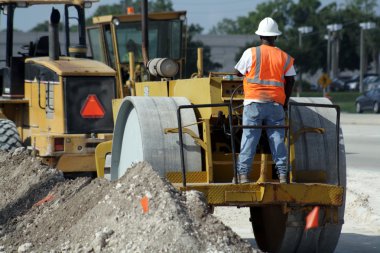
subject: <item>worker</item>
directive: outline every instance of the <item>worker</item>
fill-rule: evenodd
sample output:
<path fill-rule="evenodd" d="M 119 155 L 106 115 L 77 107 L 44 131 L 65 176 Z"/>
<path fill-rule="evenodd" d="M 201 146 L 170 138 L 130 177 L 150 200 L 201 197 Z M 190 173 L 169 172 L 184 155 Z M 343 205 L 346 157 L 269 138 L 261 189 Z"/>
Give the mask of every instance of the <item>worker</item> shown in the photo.
<path fill-rule="evenodd" d="M 235 67 L 237 76 L 244 76 L 243 84 L 244 96 L 243 125 L 248 126 L 284 126 L 285 122 L 285 112 L 294 83 L 294 77 L 296 73 L 293 65 L 294 59 L 286 53 L 275 46 L 275 42 L 277 38 L 281 33 L 276 22 L 271 17 L 266 17 L 261 21 L 255 34 L 260 35 L 261 45 L 257 47 L 248 48 L 243 54 L 241 58 Z M 239 183 L 246 183 L 250 182 L 249 177 L 252 166 L 252 162 L 256 152 L 256 147 L 259 141 L 261 135 L 262 129 L 244 128 L 243 131 L 237 169 L 238 179 Z M 275 163 L 280 183 L 287 183 L 287 151 L 284 140 L 285 136 L 285 129 L 281 128 L 267 128 L 266 130 L 273 159 Z"/>

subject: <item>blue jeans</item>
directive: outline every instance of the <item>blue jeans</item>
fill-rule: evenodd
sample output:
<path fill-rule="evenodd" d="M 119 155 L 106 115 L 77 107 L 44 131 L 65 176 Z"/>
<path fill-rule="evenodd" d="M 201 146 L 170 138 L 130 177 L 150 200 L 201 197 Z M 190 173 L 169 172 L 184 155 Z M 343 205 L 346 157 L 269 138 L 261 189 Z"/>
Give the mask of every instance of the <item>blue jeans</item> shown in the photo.
<path fill-rule="evenodd" d="M 243 125 L 247 125 L 260 126 L 260 125 L 275 126 L 284 125 L 285 114 L 282 105 L 270 102 L 268 103 L 252 103 L 244 107 L 243 116 Z M 241 143 L 241 148 L 239 156 L 237 169 L 239 175 L 251 173 L 252 162 L 256 152 L 256 148 L 261 135 L 262 129 L 251 129 L 245 128 L 243 131 Z M 285 129 L 271 129 L 269 128 L 265 130 L 268 137 L 270 147 L 273 159 L 275 163 L 279 175 L 287 174 L 287 150 L 284 141 L 285 133 Z"/>

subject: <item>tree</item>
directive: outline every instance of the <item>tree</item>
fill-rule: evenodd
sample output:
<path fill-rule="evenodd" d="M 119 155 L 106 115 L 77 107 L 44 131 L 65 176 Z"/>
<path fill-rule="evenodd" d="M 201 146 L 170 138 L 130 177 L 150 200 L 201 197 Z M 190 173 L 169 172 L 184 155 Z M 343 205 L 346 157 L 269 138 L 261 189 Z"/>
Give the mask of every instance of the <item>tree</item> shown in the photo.
<path fill-rule="evenodd" d="M 141 12 L 141 0 L 121 0 L 119 4 L 105 5 L 100 5 L 94 12 L 93 16 L 114 15 L 118 15 L 122 14 L 126 12 L 126 7 L 134 7 L 136 14 Z M 172 1 L 168 0 L 158 0 L 154 1 L 148 1 L 148 10 L 151 12 L 169 11 L 173 11 Z M 49 21 L 45 21 L 38 24 L 29 31 L 36 32 L 47 32 L 49 25 Z M 86 18 L 86 24 L 91 25 L 92 23 L 92 17 Z M 77 26 L 73 26 L 71 29 L 76 32 Z M 64 25 L 60 24 L 59 28 L 61 32 Z"/>
<path fill-rule="evenodd" d="M 135 11 L 135 13 L 141 13 L 141 0 L 121 0 L 119 4 L 107 5 L 102 5 L 98 7 L 93 16 L 111 15 L 109 14 L 116 15 L 126 13 L 127 6 L 128 7 L 133 7 Z M 173 10 L 172 2 L 169 0 L 157 0 L 155 1 L 148 1 L 148 11 L 151 12 L 174 11 Z"/>
<path fill-rule="evenodd" d="M 234 20 L 230 19 L 225 19 L 218 23 L 211 31 L 213 34 L 253 34 L 258 24 L 263 18 L 268 16 L 273 18 L 278 22 L 280 30 L 284 33 L 278 39 L 277 45 L 295 58 L 297 67 L 303 71 L 312 73 L 319 69 L 326 66 L 327 58 L 327 42 L 325 39 L 327 24 L 338 23 L 343 24 L 343 30 L 339 31 L 340 45 L 339 64 L 341 69 L 348 69 L 353 70 L 359 68 L 359 40 L 360 30 L 359 23 L 369 21 L 377 22 L 380 27 L 380 20 L 375 11 L 377 4 L 376 0 L 348 0 L 345 8 L 339 8 L 335 2 L 321 8 L 321 2 L 318 0 L 300 0 L 296 3 L 290 0 L 273 0 L 258 5 L 255 11 L 250 12 L 245 16 L 241 16 Z M 370 60 L 378 55 L 380 39 L 379 29 L 372 31 L 366 35 L 368 50 L 372 54 L 368 56 Z M 311 26 L 315 29 L 312 33 L 302 35 L 302 47 L 300 48 L 298 43 L 300 34 L 297 29 L 302 26 Z"/>

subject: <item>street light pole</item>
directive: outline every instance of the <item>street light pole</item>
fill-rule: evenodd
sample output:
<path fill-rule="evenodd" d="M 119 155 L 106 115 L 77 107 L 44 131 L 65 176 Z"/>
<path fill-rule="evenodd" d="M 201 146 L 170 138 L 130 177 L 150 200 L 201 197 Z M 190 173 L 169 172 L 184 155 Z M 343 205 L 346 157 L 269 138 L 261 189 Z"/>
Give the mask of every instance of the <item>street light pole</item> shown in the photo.
<path fill-rule="evenodd" d="M 339 39 L 338 33 L 342 28 L 342 24 L 338 24 L 334 23 L 336 24 L 330 24 L 326 26 L 328 34 L 327 37 L 327 62 L 326 71 L 328 76 L 334 78 L 336 77 L 338 71 L 337 58 L 339 57 L 337 49 L 339 48 L 336 45 Z M 328 87 L 323 89 L 323 93 L 325 97 L 326 96 L 326 92 L 330 92 L 330 87 Z"/>
<path fill-rule="evenodd" d="M 363 90 L 363 81 L 364 63 L 364 29 L 361 29 L 360 34 L 360 65 L 359 82 L 359 90 L 362 94 Z"/>
<path fill-rule="evenodd" d="M 330 75 L 330 71 L 331 67 L 330 67 L 331 51 L 331 32 L 332 31 L 328 30 L 327 41 L 327 59 L 326 72 L 329 77 Z"/>
<path fill-rule="evenodd" d="M 366 22 L 364 23 L 360 23 L 359 26 L 361 27 L 360 38 L 360 64 L 359 83 L 359 91 L 362 93 L 364 90 L 363 84 L 364 70 L 365 60 L 365 56 L 364 49 L 365 51 L 364 44 L 364 30 L 368 30 L 373 29 L 376 27 L 376 24 L 372 22 Z"/>
<path fill-rule="evenodd" d="M 297 87 L 297 97 L 300 97 L 300 95 L 302 91 L 302 67 L 300 67 L 299 72 L 299 85 Z M 302 50 L 302 34 L 303 33 L 299 32 L 299 49 Z"/>
<path fill-rule="evenodd" d="M 303 26 L 298 28 L 299 34 L 299 49 L 302 50 L 302 38 L 303 34 L 305 34 L 309 33 L 313 31 L 313 27 L 307 26 Z M 302 92 L 302 67 L 300 67 L 299 70 L 299 84 L 297 88 L 297 97 L 300 97 L 300 93 Z"/>
<path fill-rule="evenodd" d="M 328 62 L 327 66 L 329 75 L 332 74 L 331 76 L 334 78 L 336 77 L 338 70 L 337 72 L 338 66 L 336 65 L 337 63 L 337 59 L 339 56 L 337 51 L 338 47 L 335 45 L 338 43 L 339 37 L 338 33 L 342 28 L 342 24 L 329 24 L 328 26 L 327 24 L 328 36 L 328 55 L 327 53 L 328 58 Z M 333 40 L 331 40 L 331 35 L 333 35 Z M 333 41 L 334 45 L 331 44 Z M 329 72 L 333 71 L 332 72 L 332 73 Z M 330 50 L 333 49 L 335 50 Z"/>

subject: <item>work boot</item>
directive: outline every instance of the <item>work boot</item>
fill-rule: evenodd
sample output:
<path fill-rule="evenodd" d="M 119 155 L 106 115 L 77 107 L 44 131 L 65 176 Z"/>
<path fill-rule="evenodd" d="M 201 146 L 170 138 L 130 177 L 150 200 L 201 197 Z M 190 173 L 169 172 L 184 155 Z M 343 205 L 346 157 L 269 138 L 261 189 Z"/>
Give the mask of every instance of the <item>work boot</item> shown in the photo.
<path fill-rule="evenodd" d="M 281 184 L 286 184 L 287 182 L 287 175 L 283 174 L 282 173 L 279 177 L 279 180 Z"/>
<path fill-rule="evenodd" d="M 247 174 L 238 174 L 238 183 L 241 183 L 242 184 L 251 182 L 249 179 Z M 235 178 L 233 178 L 232 183 L 235 183 Z"/>

